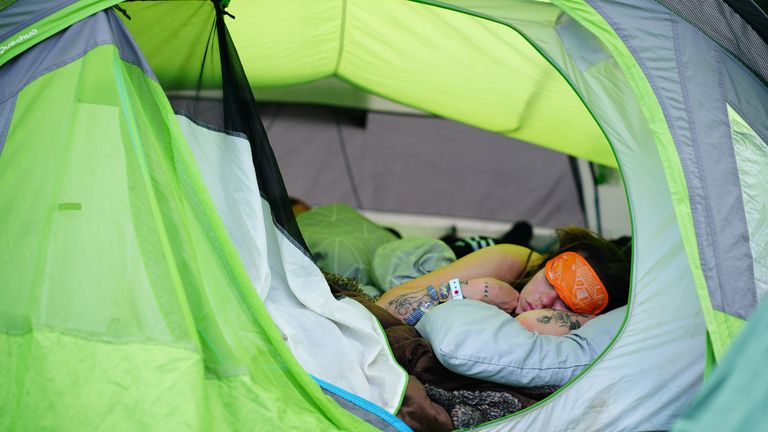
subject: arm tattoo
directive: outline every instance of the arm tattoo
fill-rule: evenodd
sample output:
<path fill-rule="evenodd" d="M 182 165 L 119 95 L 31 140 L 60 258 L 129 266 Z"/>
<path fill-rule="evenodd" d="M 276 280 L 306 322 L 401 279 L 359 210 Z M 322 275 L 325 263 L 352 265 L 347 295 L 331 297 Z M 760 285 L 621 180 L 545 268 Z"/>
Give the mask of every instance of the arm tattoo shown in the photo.
<path fill-rule="evenodd" d="M 587 317 L 587 315 L 581 314 L 572 314 L 562 311 L 557 310 L 548 315 L 543 315 L 535 319 L 542 324 L 553 324 L 559 327 L 566 327 L 571 331 L 579 329 L 581 326 L 581 322 L 572 317 Z"/>
<path fill-rule="evenodd" d="M 398 318 L 403 319 L 416 309 L 423 305 L 432 301 L 431 297 L 426 292 L 420 291 L 415 293 L 403 294 L 396 297 L 388 302 L 386 309 L 395 314 Z"/>

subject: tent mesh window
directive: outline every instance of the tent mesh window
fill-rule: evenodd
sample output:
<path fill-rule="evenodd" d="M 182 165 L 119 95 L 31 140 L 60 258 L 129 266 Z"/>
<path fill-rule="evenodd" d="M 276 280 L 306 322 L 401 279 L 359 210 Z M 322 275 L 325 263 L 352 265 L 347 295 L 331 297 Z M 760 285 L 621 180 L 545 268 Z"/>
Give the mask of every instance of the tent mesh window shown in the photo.
<path fill-rule="evenodd" d="M 699 29 L 732 54 L 748 67 L 768 85 L 768 46 L 764 40 L 766 29 L 761 25 L 768 22 L 768 17 L 755 6 L 751 20 L 752 26 L 722 0 L 704 0 L 693 2 L 685 0 L 655 0 Z M 760 22 L 760 26 L 754 26 Z"/>

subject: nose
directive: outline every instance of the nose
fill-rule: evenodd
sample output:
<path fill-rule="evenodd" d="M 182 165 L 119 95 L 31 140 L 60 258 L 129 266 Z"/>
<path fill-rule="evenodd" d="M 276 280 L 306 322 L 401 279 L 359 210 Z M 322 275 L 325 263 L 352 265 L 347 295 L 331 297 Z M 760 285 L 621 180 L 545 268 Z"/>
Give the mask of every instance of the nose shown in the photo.
<path fill-rule="evenodd" d="M 542 294 L 540 298 L 542 304 L 542 308 L 551 308 L 559 298 L 557 293 L 554 289 Z"/>

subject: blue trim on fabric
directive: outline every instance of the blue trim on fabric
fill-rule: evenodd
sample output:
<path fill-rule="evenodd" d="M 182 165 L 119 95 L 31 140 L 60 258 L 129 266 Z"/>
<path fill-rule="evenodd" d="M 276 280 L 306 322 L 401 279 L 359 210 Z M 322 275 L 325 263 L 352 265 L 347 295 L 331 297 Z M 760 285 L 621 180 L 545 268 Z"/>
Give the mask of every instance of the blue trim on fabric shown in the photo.
<path fill-rule="evenodd" d="M 397 417 L 391 414 L 379 406 L 369 401 L 351 393 L 332 384 L 324 381 L 312 375 L 310 375 L 322 388 L 354 404 L 379 417 L 388 423 L 397 430 L 403 432 L 414 432 L 407 424 Z"/>

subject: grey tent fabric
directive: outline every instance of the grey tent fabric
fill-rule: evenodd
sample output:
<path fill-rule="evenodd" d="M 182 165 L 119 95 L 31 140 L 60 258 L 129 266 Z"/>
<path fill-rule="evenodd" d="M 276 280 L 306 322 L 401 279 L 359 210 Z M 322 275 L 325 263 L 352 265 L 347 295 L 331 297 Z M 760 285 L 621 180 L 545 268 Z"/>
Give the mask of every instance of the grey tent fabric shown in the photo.
<path fill-rule="evenodd" d="M 269 105 L 262 109 L 263 118 L 289 193 L 313 204 L 344 202 L 360 209 L 434 215 L 445 215 L 508 222 L 525 219 L 535 226 L 554 227 L 569 225 L 585 226 L 585 222 L 568 157 L 562 154 L 448 120 L 424 116 L 370 112 L 366 113 L 328 107 L 285 105 Z M 442 162 L 433 162 L 438 153 Z"/>
<path fill-rule="evenodd" d="M 2 152 L 15 104 L 15 98 L 18 92 L 34 80 L 54 69 L 71 62 L 98 45 L 114 44 L 120 47 L 119 54 L 123 60 L 139 67 L 150 77 L 155 77 L 144 59 L 138 54 L 140 50 L 122 25 L 114 25 L 117 19 L 112 13 L 100 13 L 92 19 L 76 23 L 71 28 L 86 28 L 86 31 L 68 31 L 59 33 L 39 43 L 34 50 L 30 50 L 23 56 L 11 61 L 0 70 L 0 81 L 3 85 L 0 89 L 0 154 Z M 14 9 L 22 4 L 14 4 Z M 4 20 L 7 11 L 3 11 Z"/>
<path fill-rule="evenodd" d="M 685 0 L 656 0 L 695 26 L 738 58 L 757 74 L 761 77 L 764 82 L 768 83 L 768 48 L 757 32 L 747 24 L 748 23 L 724 2 L 720 0 L 699 0 L 694 2 Z M 754 6 L 755 12 L 760 11 Z"/>
<path fill-rule="evenodd" d="M 376 415 L 365 409 L 336 394 L 325 389 L 322 390 L 336 402 L 344 408 L 367 422 L 378 429 L 383 432 L 400 432 L 403 430 L 396 427 L 381 417 Z"/>
<path fill-rule="evenodd" d="M 112 13 L 102 13 L 90 20 L 76 23 L 71 28 L 86 27 L 87 31 L 71 31 L 59 33 L 39 43 L 35 50 L 31 50 L 22 57 L 14 60 L 2 69 L 4 85 L 0 89 L 0 101 L 4 100 L 50 70 L 70 62 L 97 46 L 109 44 L 117 45 L 120 49 L 119 54 L 123 60 L 140 67 L 146 75 L 155 77 L 145 60 L 138 55 L 140 51 L 131 37 L 126 32 L 124 26 L 114 24 L 118 19 Z M 83 36 L 89 33 L 89 37 Z"/>
<path fill-rule="evenodd" d="M 752 260 L 742 258 L 751 256 L 750 244 L 742 240 L 749 237 L 733 146 L 720 144 L 731 142 L 725 105 L 726 95 L 721 80 L 724 57 L 730 56 L 689 24 L 681 20 L 660 19 L 667 13 L 660 5 L 649 4 L 657 9 L 658 17 L 654 19 L 652 6 L 639 14 L 635 8 L 617 1 L 607 1 L 595 7 L 617 31 L 637 60 L 649 80 L 664 111 L 678 150 L 685 173 L 699 245 L 699 253 L 713 305 L 717 309 L 742 318 L 749 315 L 755 302 L 756 290 L 753 277 Z M 653 43 L 666 44 L 668 39 L 674 43 L 674 50 Z M 715 203 L 709 197 L 713 194 L 722 198 Z M 664 39 L 649 37 L 652 35 L 667 35 Z M 628 38 L 628 34 L 650 36 Z M 708 107 L 723 107 L 721 112 Z M 685 79 L 692 75 L 697 79 Z"/>
<path fill-rule="evenodd" d="M 48 15 L 69 5 L 76 3 L 77 0 L 23 0 L 14 3 L 2 10 L 3 18 L 0 22 L 0 40 L 3 40 L 19 31 L 26 26 L 39 20 L 40 16 Z M 41 9 L 45 9 L 47 12 L 41 13 Z M 35 34 L 30 35 L 34 38 Z"/>

